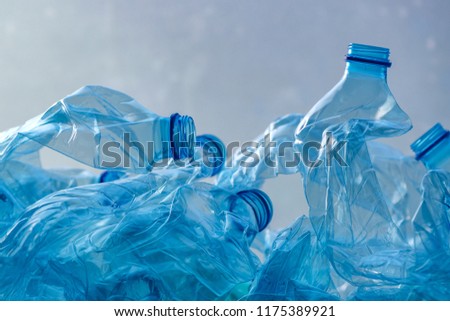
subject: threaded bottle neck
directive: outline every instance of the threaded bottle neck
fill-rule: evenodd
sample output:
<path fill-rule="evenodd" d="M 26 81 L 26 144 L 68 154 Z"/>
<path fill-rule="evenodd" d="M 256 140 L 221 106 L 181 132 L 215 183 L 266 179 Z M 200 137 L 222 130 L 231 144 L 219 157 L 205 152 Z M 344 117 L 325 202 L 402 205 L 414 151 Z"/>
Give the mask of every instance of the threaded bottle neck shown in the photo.
<path fill-rule="evenodd" d="M 414 153 L 417 160 L 420 160 L 432 151 L 435 146 L 436 146 L 445 139 L 450 136 L 450 131 L 444 129 L 440 123 L 437 123 L 430 129 L 424 134 L 411 144 L 411 148 Z"/>
<path fill-rule="evenodd" d="M 190 116 L 183 116 L 176 113 L 170 116 L 170 139 L 172 152 L 174 160 L 184 159 L 193 157 L 194 153 L 195 143 L 195 139 L 196 131 L 194 121 Z"/>
<path fill-rule="evenodd" d="M 361 44 L 351 43 L 348 47 L 348 52 L 346 56 L 347 65 L 346 68 L 346 73 L 362 73 L 368 75 L 382 78 L 386 78 L 387 70 L 391 65 L 389 58 L 390 50 L 387 48 L 365 45 Z"/>
<path fill-rule="evenodd" d="M 271 200 L 269 196 L 265 193 L 260 190 L 254 189 L 240 192 L 236 194 L 242 199 L 253 209 L 259 232 L 265 229 L 270 222 L 272 218 L 273 214 L 273 208 Z"/>

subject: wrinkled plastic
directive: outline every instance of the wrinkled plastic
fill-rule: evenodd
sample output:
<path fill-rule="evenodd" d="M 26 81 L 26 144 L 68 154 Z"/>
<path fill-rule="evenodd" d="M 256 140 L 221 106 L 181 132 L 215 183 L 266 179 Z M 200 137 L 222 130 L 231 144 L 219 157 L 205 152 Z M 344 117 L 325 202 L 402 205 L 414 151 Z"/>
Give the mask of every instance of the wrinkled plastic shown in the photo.
<path fill-rule="evenodd" d="M 295 139 L 295 131 L 299 123 L 303 116 L 299 114 L 288 114 L 273 121 L 263 133 L 247 145 L 235 150 L 227 164 L 222 170 L 218 176 L 216 184 L 227 189 L 236 191 L 248 188 L 260 188 L 266 179 L 274 178 L 281 174 L 292 174 L 298 172 L 298 165 L 300 160 L 294 154 L 293 143 Z"/>
<path fill-rule="evenodd" d="M 174 144 L 174 128 L 179 128 L 177 139 L 186 138 L 184 147 L 193 150 L 195 135 L 195 128 L 191 117 L 175 115 L 170 119 L 166 117 L 161 117 L 153 113 L 126 94 L 102 86 L 86 86 L 59 101 L 51 107 L 43 114 L 26 122 L 23 126 L 11 130 L 2 135 L 1 160 L 14 157 L 10 154 L 32 153 L 44 146 L 48 147 L 77 161 L 92 167 L 102 169 L 126 170 L 137 173 L 146 173 L 160 161 L 173 157 L 175 152 L 171 148 L 171 143 Z M 27 142 L 31 140 L 39 144 L 32 146 Z M 143 147 L 137 152 L 138 146 Z M 185 155 L 191 155 L 190 151 Z"/>
<path fill-rule="evenodd" d="M 47 170 L 37 165 L 25 163 L 18 160 L 12 160 L 10 161 L 0 162 L 0 236 L 5 232 L 7 228 L 20 216 L 26 207 L 46 196 L 56 191 L 81 185 L 95 183 L 98 179 L 97 175 L 85 170 L 77 169 L 69 169 Z"/>
<path fill-rule="evenodd" d="M 385 68 L 376 63 L 367 64 L 349 61 L 344 78 L 305 115 L 297 130 L 295 148 L 299 151 L 312 141 L 320 141 L 322 146 L 338 147 L 341 142 L 345 142 L 344 148 L 339 149 L 341 158 L 330 159 L 325 148 L 321 148 L 316 155 L 316 162 L 311 166 L 299 167 L 304 177 L 305 192 L 310 208 L 310 218 L 300 219 L 278 237 L 268 259 L 255 280 L 250 291 L 249 299 L 274 299 L 312 300 L 321 299 L 387 300 L 446 300 L 450 299 L 449 258 L 449 174 L 445 172 L 427 172 L 423 164 L 383 144 L 369 141 L 378 138 L 401 135 L 411 128 L 409 119 L 396 103 L 385 81 Z M 361 49 L 376 52 L 383 49 L 370 47 Z"/>
<path fill-rule="evenodd" d="M 273 243 L 271 252 L 266 262 L 259 270 L 254 282 L 250 288 L 249 293 L 244 299 L 249 300 L 271 301 L 276 300 L 335 300 L 340 298 L 332 277 L 333 270 L 324 250 L 318 243 L 316 233 L 312 227 L 308 217 L 303 216 L 298 219 L 288 228 L 280 232 Z"/>
<path fill-rule="evenodd" d="M 440 300 L 448 300 L 450 296 L 450 280 L 448 276 L 450 272 L 450 173 L 443 171 L 426 171 L 422 163 L 409 156 L 405 156 L 390 146 L 376 142 L 367 143 L 377 180 L 383 185 L 382 193 L 378 195 L 385 203 L 399 234 L 403 236 L 402 241 L 385 248 L 380 247 L 372 255 L 361 255 L 361 252 L 352 253 L 353 257 L 341 257 L 348 248 L 339 244 L 329 243 L 329 233 L 338 229 L 330 230 L 328 226 L 330 218 L 325 215 L 300 218 L 277 236 L 265 264 L 261 267 L 245 299 L 250 300 Z M 400 267 L 395 272 L 403 272 L 395 278 L 384 271 L 393 267 Z M 353 263 L 359 270 L 348 268 Z M 382 240 L 389 239 L 389 235 L 383 235 Z M 363 244 L 365 234 L 361 233 Z M 361 265 L 355 264 L 359 258 Z"/>
<path fill-rule="evenodd" d="M 83 186 L 55 193 L 34 204 L 0 242 L 0 298 L 11 300 L 202 300 L 237 298 L 253 278 L 259 262 L 249 247 L 256 234 L 268 224 L 256 214 L 253 202 L 261 196 L 248 200 L 206 183 L 191 183 L 191 172 L 180 169 L 154 173 L 102 184 Z M 266 211 L 266 203 L 260 203 Z"/>
<path fill-rule="evenodd" d="M 348 62 L 347 71 L 343 79 L 307 113 L 300 124 L 296 134 L 296 148 L 302 149 L 308 141 L 320 141 L 323 147 L 330 143 L 330 134 L 332 147 L 344 141 L 346 146 L 341 149 L 342 164 L 335 161 L 329 162 L 325 149 L 321 149 L 317 158 L 321 165 L 307 168 L 304 174 L 304 187 L 310 210 L 310 216 L 315 230 L 320 228 L 313 223 L 322 218 L 327 232 L 320 235 L 319 242 L 326 245 L 326 250 L 337 272 L 353 284 L 360 286 L 371 286 L 403 280 L 407 277 L 405 272 L 411 263 L 413 249 L 392 218 L 389 208 L 384 199 L 382 189 L 372 164 L 366 142 L 377 138 L 401 135 L 411 128 L 410 120 L 397 104 L 388 87 L 381 66 L 371 65 L 372 70 L 367 71 L 363 63 Z"/>
<path fill-rule="evenodd" d="M 203 158 L 221 159 L 224 155 L 223 143 L 217 137 L 210 135 L 198 136 L 198 148 L 194 147 L 195 137 L 195 129 L 192 118 L 175 114 L 170 119 L 157 116 L 128 96 L 115 90 L 98 86 L 86 86 L 58 102 L 43 114 L 27 122 L 23 125 L 0 134 L 0 234 L 19 217 L 25 208 L 40 199 L 56 191 L 81 185 L 115 180 L 142 172 L 149 172 L 154 164 L 159 168 L 193 167 L 191 175 L 197 177 L 206 177 L 217 174 L 221 170 L 222 162 L 204 162 Z M 77 169 L 44 169 L 41 164 L 40 153 L 44 147 L 50 148 L 77 161 L 96 168 L 109 168 L 100 175 Z M 130 145 L 150 142 L 154 144 L 154 156 L 142 152 L 132 153 L 134 147 L 126 148 L 124 134 L 130 135 Z M 110 150 L 104 150 L 103 145 L 112 143 L 121 146 L 115 152 L 122 157 L 121 162 L 113 165 L 108 157 Z M 204 148 L 208 143 L 213 148 Z M 176 152 L 174 147 L 179 147 L 180 151 Z M 184 155 L 187 159 L 179 159 Z"/>

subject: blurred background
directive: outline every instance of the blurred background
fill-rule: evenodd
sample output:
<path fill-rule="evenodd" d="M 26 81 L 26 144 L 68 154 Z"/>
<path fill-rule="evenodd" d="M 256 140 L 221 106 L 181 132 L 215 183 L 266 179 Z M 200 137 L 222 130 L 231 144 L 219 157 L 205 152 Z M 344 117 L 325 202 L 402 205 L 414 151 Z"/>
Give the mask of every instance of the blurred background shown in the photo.
<path fill-rule="evenodd" d="M 198 133 L 214 133 L 226 142 L 251 140 L 261 133 L 275 118 L 288 113 L 306 113 L 342 76 L 347 45 L 351 42 L 390 47 L 393 65 L 388 74 L 389 85 L 400 106 L 411 116 L 414 127 L 410 133 L 389 141 L 407 154 L 411 142 L 439 120 L 446 128 L 450 127 L 450 103 L 448 93 L 450 86 L 450 0 L 321 1 L 291 0 L 280 1 L 252 0 L 202 1 L 8 1 L 0 0 L 0 131 L 19 125 L 28 119 L 41 113 L 56 101 L 86 84 L 100 84 L 125 92 L 158 114 L 167 116 L 175 112 L 191 115 L 195 120 Z M 280 177 L 267 183 L 265 189 L 273 199 L 276 210 L 273 227 L 283 227 L 299 215 L 307 213 L 298 175 Z M 64 159 L 48 157 L 50 165 L 60 166 Z"/>

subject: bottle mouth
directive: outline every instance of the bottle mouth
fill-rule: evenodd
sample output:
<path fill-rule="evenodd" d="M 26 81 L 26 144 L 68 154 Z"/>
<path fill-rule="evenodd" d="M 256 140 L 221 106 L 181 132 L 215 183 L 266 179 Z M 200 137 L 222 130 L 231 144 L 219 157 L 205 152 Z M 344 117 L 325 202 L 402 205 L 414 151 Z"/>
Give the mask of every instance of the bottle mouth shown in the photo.
<path fill-rule="evenodd" d="M 193 119 L 189 116 L 183 116 L 177 113 L 170 115 L 170 137 L 171 143 L 172 155 L 175 160 L 185 159 L 188 158 L 192 158 L 194 154 L 195 140 L 195 124 Z"/>
<path fill-rule="evenodd" d="M 348 47 L 348 53 L 346 56 L 346 61 L 352 61 L 379 65 L 390 68 L 392 64 L 389 59 L 390 51 L 388 48 L 379 47 L 361 44 L 354 43 L 350 43 Z"/>
<path fill-rule="evenodd" d="M 419 160 L 426 154 L 435 146 L 438 144 L 448 136 L 450 135 L 450 131 L 444 129 L 440 123 L 437 123 L 430 129 L 416 140 L 410 146 L 412 150 L 415 154 L 415 160 Z"/>
<path fill-rule="evenodd" d="M 211 176 L 214 176 L 220 172 L 224 166 L 226 154 L 226 149 L 224 143 L 217 137 L 210 134 L 198 135 L 196 139 L 196 142 L 202 150 L 203 161 L 202 165 L 212 169 Z"/>
<path fill-rule="evenodd" d="M 260 232 L 265 229 L 270 222 L 273 216 L 273 207 L 272 202 L 269 196 L 265 193 L 260 190 L 256 189 L 252 189 L 239 192 L 236 194 L 240 197 L 247 203 L 251 206 L 254 212 L 258 227 L 258 231 Z"/>

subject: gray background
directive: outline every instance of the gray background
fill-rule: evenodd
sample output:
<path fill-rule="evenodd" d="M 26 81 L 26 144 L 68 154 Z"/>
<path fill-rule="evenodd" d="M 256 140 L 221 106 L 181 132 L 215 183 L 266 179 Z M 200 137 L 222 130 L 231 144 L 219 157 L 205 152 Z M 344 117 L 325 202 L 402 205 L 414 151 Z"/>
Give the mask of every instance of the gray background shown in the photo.
<path fill-rule="evenodd" d="M 54 102 L 86 84 L 101 84 L 126 92 L 158 114 L 167 115 L 177 112 L 194 116 L 199 133 L 215 133 L 226 142 L 250 140 L 262 132 L 271 121 L 281 115 L 293 112 L 304 113 L 341 78 L 344 67 L 344 57 L 349 41 L 389 47 L 393 64 L 388 76 L 390 87 L 400 105 L 411 117 L 415 128 L 405 136 L 390 141 L 407 153 L 409 143 L 438 121 L 449 129 L 450 49 L 450 1 L 360 1 L 195 1 L 0 1 L 0 131 L 15 126 L 42 112 Z M 281 227 L 306 210 L 298 176 L 289 176 L 270 181 L 265 187 L 275 203 L 276 213 L 274 225 Z M 48 156 L 49 165 L 61 165 L 62 159 Z"/>

